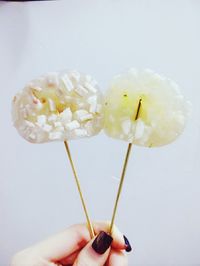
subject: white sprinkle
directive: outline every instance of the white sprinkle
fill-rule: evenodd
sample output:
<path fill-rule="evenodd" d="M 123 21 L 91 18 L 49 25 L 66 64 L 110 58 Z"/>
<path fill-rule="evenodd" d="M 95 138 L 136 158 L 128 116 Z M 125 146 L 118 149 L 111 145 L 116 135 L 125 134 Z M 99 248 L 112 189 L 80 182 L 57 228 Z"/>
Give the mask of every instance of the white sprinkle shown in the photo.
<path fill-rule="evenodd" d="M 41 90 L 42 92 L 42 88 L 38 86 L 30 86 L 31 88 L 35 90 L 40 92 Z"/>
<path fill-rule="evenodd" d="M 27 120 L 24 121 L 26 126 L 34 128 L 32 127 L 35 127 L 34 123 L 31 122 Z"/>
<path fill-rule="evenodd" d="M 23 131 L 28 127 L 24 124 L 23 124 L 19 126 L 19 130 L 22 131 Z"/>
<path fill-rule="evenodd" d="M 61 139 L 61 138 L 63 134 L 62 132 L 57 131 L 55 132 L 50 132 L 49 135 L 49 139 L 52 140 Z"/>
<path fill-rule="evenodd" d="M 80 85 L 78 85 L 75 89 L 76 93 L 80 95 L 81 96 L 86 96 L 84 95 L 88 94 L 88 90 L 82 86 Z"/>
<path fill-rule="evenodd" d="M 74 88 L 72 83 L 68 76 L 66 75 L 65 75 L 61 78 L 66 88 L 70 93 L 73 89 Z"/>
<path fill-rule="evenodd" d="M 64 99 L 68 102 L 70 102 L 74 101 L 74 98 L 70 96 L 66 95 L 64 95 Z"/>
<path fill-rule="evenodd" d="M 89 114 L 83 115 L 84 116 L 80 117 L 80 121 L 83 122 L 84 121 L 91 120 L 93 117 L 93 115 L 88 113 Z"/>
<path fill-rule="evenodd" d="M 26 104 L 25 107 L 26 109 L 30 109 L 30 104 Z"/>
<path fill-rule="evenodd" d="M 48 119 L 49 122 L 56 121 L 57 120 L 57 116 L 54 114 L 53 114 L 49 116 Z"/>
<path fill-rule="evenodd" d="M 48 100 L 50 111 L 55 111 L 56 109 L 55 102 L 51 99 L 49 98 Z"/>
<path fill-rule="evenodd" d="M 36 135 L 33 133 L 32 133 L 28 135 L 30 136 L 29 137 L 34 140 L 35 138 L 36 140 Z"/>
<path fill-rule="evenodd" d="M 75 129 L 74 132 L 77 137 L 80 137 L 87 136 L 87 131 L 84 129 Z"/>
<path fill-rule="evenodd" d="M 61 121 L 66 122 L 70 122 L 72 118 L 72 113 L 70 108 L 66 108 L 63 112 L 61 112 L 59 116 L 61 119 Z"/>
<path fill-rule="evenodd" d="M 96 105 L 97 100 L 97 96 L 90 96 L 87 100 L 88 103 L 90 104 L 94 104 L 95 103 Z"/>
<path fill-rule="evenodd" d="M 24 109 L 26 109 L 27 116 L 28 115 L 32 115 L 32 112 L 30 104 L 26 104 L 24 107 Z"/>
<path fill-rule="evenodd" d="M 69 74 L 71 79 L 72 79 L 77 82 L 79 82 L 80 78 L 80 73 L 79 73 L 75 71 L 74 71 Z"/>
<path fill-rule="evenodd" d="M 87 82 L 86 82 L 84 86 L 90 91 L 94 93 L 98 92 L 97 91 L 97 89 Z"/>
<path fill-rule="evenodd" d="M 80 125 L 77 120 L 73 120 L 72 122 L 66 124 L 65 126 L 67 130 L 71 130 L 76 129 L 80 127 Z"/>
<path fill-rule="evenodd" d="M 74 115 L 79 118 L 80 116 L 88 114 L 88 111 L 84 109 L 80 109 L 76 111 L 75 110 Z"/>
<path fill-rule="evenodd" d="M 137 123 L 136 121 L 136 126 L 135 130 L 134 139 L 140 139 L 143 135 L 145 127 L 144 123 L 140 120 L 142 119 L 138 119 Z"/>
<path fill-rule="evenodd" d="M 60 122 L 54 122 L 54 126 L 57 127 L 62 127 L 62 123 Z"/>
<path fill-rule="evenodd" d="M 47 73 L 46 80 L 48 85 L 54 86 L 58 86 L 59 84 L 58 76 L 57 73 L 49 73 L 48 75 Z"/>
<path fill-rule="evenodd" d="M 75 120 L 76 118 L 77 120 L 82 122 L 83 121 L 89 120 L 93 118 L 93 115 L 88 113 L 86 110 L 82 109 L 78 110 L 74 113 Z"/>
<path fill-rule="evenodd" d="M 97 96 L 92 96 L 88 98 L 87 101 L 90 105 L 90 109 L 88 110 L 92 113 L 95 113 L 97 108 Z"/>
<path fill-rule="evenodd" d="M 52 130 L 52 126 L 48 124 L 44 124 L 43 127 L 42 127 L 45 132 L 50 132 Z"/>
<path fill-rule="evenodd" d="M 87 121 L 84 126 L 87 131 L 88 133 L 89 131 L 89 135 L 91 131 L 92 133 L 94 128 L 92 121 Z"/>
<path fill-rule="evenodd" d="M 36 109 L 41 110 L 43 108 L 43 104 L 38 100 L 36 104 L 33 105 L 36 107 Z"/>
<path fill-rule="evenodd" d="M 121 124 L 124 134 L 128 135 L 130 131 L 131 125 L 131 121 L 130 120 L 126 120 L 122 122 L 122 126 Z"/>
<path fill-rule="evenodd" d="M 56 131 L 64 132 L 65 130 L 63 126 L 58 126 L 60 127 L 56 127 Z"/>
<path fill-rule="evenodd" d="M 86 115 L 85 115 L 80 118 L 81 122 L 85 121 L 90 120 L 94 117 L 93 116 L 92 114 L 88 114 Z"/>
<path fill-rule="evenodd" d="M 44 115 L 40 115 L 37 117 L 37 121 L 39 125 L 44 125 L 46 122 L 46 116 Z"/>
<path fill-rule="evenodd" d="M 27 110 L 25 109 L 27 108 L 22 108 L 20 111 L 22 116 L 25 118 L 27 118 L 28 114 Z"/>

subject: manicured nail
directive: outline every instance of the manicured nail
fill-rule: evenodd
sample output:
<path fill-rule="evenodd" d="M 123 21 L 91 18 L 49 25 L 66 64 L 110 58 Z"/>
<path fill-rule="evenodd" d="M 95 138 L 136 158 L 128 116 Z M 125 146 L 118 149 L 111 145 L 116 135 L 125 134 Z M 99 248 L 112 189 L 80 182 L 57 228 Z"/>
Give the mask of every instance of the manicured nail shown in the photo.
<path fill-rule="evenodd" d="M 131 252 L 132 250 L 132 248 L 129 242 L 129 241 L 125 235 L 122 237 L 124 237 L 125 245 L 126 248 L 124 249 L 128 252 Z"/>
<path fill-rule="evenodd" d="M 92 244 L 92 247 L 95 251 L 96 252 L 101 255 L 105 253 L 106 251 L 110 246 L 113 240 L 113 239 L 110 235 L 103 231 L 101 231 L 95 239 Z"/>

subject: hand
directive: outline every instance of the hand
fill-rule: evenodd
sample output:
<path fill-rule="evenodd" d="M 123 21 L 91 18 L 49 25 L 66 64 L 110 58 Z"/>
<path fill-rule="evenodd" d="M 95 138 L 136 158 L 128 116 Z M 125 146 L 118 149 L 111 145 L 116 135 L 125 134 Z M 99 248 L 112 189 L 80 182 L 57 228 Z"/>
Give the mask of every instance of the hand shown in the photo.
<path fill-rule="evenodd" d="M 128 265 L 127 258 L 122 250 L 131 251 L 131 247 L 126 237 L 124 237 L 116 227 L 114 227 L 112 237 L 108 234 L 109 224 L 104 222 L 94 223 L 94 229 L 96 237 L 95 239 L 90 240 L 89 232 L 86 226 L 82 224 L 80 225 L 74 225 L 62 232 L 38 244 L 24 250 L 15 255 L 10 266 L 53 266 L 57 265 L 90 266 L 124 266 Z"/>

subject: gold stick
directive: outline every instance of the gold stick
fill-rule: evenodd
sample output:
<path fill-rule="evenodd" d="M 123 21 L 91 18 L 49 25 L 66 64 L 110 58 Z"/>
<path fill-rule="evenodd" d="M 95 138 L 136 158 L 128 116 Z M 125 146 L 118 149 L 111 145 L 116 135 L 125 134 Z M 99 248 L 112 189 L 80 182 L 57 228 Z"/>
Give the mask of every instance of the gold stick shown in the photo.
<path fill-rule="evenodd" d="M 128 163 L 129 159 L 129 158 L 133 144 L 134 143 L 129 143 L 128 146 L 124 162 L 121 176 L 120 181 L 116 198 L 113 211 L 110 227 L 109 231 L 111 235 L 112 233 L 112 232 L 116 215 L 118 205 L 124 181 L 125 176 Z M 138 119 L 141 106 L 142 99 L 140 99 L 138 105 L 136 113 L 134 120 L 136 121 Z"/>
<path fill-rule="evenodd" d="M 83 207 L 87 222 L 87 224 L 90 234 L 91 238 L 93 238 L 95 236 L 93 227 L 91 222 L 89 216 L 86 206 L 85 202 L 81 188 L 80 182 L 77 175 L 74 164 L 72 158 L 68 143 L 66 142 L 68 141 L 64 141 L 64 143 L 68 156 L 73 173 L 76 183 L 80 197 L 81 201 Z"/>

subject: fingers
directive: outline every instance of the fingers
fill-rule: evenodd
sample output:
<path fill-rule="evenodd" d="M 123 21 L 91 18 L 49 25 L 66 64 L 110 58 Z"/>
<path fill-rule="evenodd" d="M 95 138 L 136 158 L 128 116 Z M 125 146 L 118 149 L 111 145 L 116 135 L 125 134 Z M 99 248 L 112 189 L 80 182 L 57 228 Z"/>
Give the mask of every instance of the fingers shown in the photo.
<path fill-rule="evenodd" d="M 112 243 L 112 247 L 115 249 L 125 249 L 126 247 L 125 241 L 123 235 L 115 225 L 114 226 L 112 232 L 113 241 Z M 94 230 L 97 235 L 100 231 L 102 231 L 109 232 L 110 224 L 110 222 L 98 222 L 94 224 Z"/>
<path fill-rule="evenodd" d="M 110 253 L 109 257 L 107 261 L 106 266 L 127 266 L 128 264 L 128 260 L 126 255 L 121 251 L 112 249 Z"/>
<path fill-rule="evenodd" d="M 59 261 L 60 264 L 63 265 L 73 265 L 73 264 L 77 258 L 79 253 L 80 253 L 80 250 L 76 251 L 67 257 Z"/>
<path fill-rule="evenodd" d="M 103 231 L 101 231 L 96 238 L 92 240 L 82 249 L 73 265 L 76 266 L 104 266 L 109 256 L 110 249 L 113 239 L 110 235 Z"/>
<path fill-rule="evenodd" d="M 49 238 L 46 240 L 32 247 L 32 248 L 38 255 L 39 256 L 47 260 L 52 261 L 60 261 L 75 252 L 81 249 L 87 244 L 90 239 L 90 235 L 88 230 L 85 225 L 74 225 L 65 230 L 66 231 L 61 232 L 54 236 Z"/>
<path fill-rule="evenodd" d="M 66 258 L 72 254 L 82 249 L 90 240 L 90 235 L 87 226 L 83 224 L 78 225 L 74 225 L 70 227 L 64 231 L 32 247 L 31 248 L 37 256 L 49 261 L 60 261 Z M 117 249 L 126 249 L 126 245 L 122 233 L 116 228 L 118 227 L 114 226 L 112 235 L 113 239 L 112 244 L 112 248 Z M 100 231 L 109 232 L 109 222 L 99 222 L 94 224 L 94 230 L 97 235 Z"/>
<path fill-rule="evenodd" d="M 50 261 L 59 261 L 67 257 L 73 253 L 83 248 L 90 240 L 90 235 L 86 225 L 82 224 L 76 225 L 70 227 L 64 231 L 44 241 L 33 247 L 41 257 L 46 259 Z M 114 226 L 113 231 L 112 237 L 113 237 L 112 247 L 116 249 L 125 249 L 126 247 L 122 233 L 118 230 L 116 226 Z M 109 222 L 99 222 L 94 224 L 94 228 L 96 235 L 101 231 L 109 232 Z"/>

